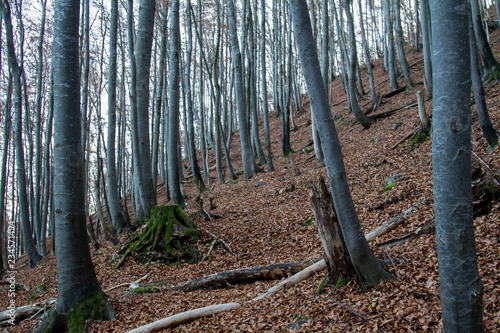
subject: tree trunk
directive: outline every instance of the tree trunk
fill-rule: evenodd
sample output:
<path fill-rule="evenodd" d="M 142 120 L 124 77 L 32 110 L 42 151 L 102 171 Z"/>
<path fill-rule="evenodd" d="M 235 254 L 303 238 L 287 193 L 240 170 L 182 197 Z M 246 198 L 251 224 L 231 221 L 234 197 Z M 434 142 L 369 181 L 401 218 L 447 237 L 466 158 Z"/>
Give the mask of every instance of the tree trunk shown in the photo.
<path fill-rule="evenodd" d="M 327 188 L 323 177 L 318 177 L 317 186 L 311 182 L 309 183 L 310 189 L 309 197 L 317 224 L 320 237 L 323 247 L 325 260 L 328 266 L 330 281 L 334 283 L 341 281 L 345 282 L 351 279 L 355 274 L 354 268 L 350 260 L 347 248 L 344 239 L 335 211 L 335 207 L 330 193 Z"/>
<path fill-rule="evenodd" d="M 484 288 L 479 276 L 474 232 L 471 181 L 471 161 L 470 76 L 470 60 L 468 32 L 468 11 L 467 0 L 431 1 L 433 46 L 434 96 L 432 161 L 433 165 L 434 201 L 437 245 L 444 332 L 480 332 L 484 331 L 482 316 L 482 298 Z"/>
<path fill-rule="evenodd" d="M 432 65 L 431 44 L 432 34 L 431 36 L 430 21 L 431 20 L 429 7 L 428 0 L 421 0 L 421 4 L 420 8 L 421 14 L 421 21 L 422 39 L 424 60 L 425 76 L 425 85 L 428 92 L 432 97 L 433 87 L 433 74 Z"/>
<path fill-rule="evenodd" d="M 168 174 L 170 193 L 173 204 L 183 205 L 184 200 L 180 190 L 180 179 L 178 166 L 179 162 L 177 149 L 179 143 L 178 139 L 179 135 L 179 79 L 180 75 L 179 71 L 180 49 L 179 5 L 179 0 L 173 0 L 171 14 L 170 39 L 169 62 L 169 107 L 168 122 L 169 126 L 168 147 Z"/>
<path fill-rule="evenodd" d="M 402 27 L 401 22 L 401 16 L 400 9 L 401 11 L 400 0 L 394 0 L 395 24 L 396 43 L 398 50 L 398 55 L 400 64 L 403 74 L 407 88 L 411 88 L 413 84 L 410 75 L 404 51 L 404 39 Z"/>
<path fill-rule="evenodd" d="M 389 274 L 385 271 L 380 261 L 375 256 L 364 236 L 355 209 L 348 183 L 339 140 L 337 134 L 334 121 L 329 107 L 328 98 L 321 77 L 320 68 L 309 19 L 307 6 L 304 0 L 292 0 L 290 3 L 294 26 L 294 31 L 302 67 L 312 107 L 322 142 L 328 176 L 336 211 L 349 252 L 349 255 L 361 281 L 368 285 L 377 285 L 380 281 L 390 278 Z"/>
<path fill-rule="evenodd" d="M 54 72 L 54 164 L 55 180 L 54 191 L 57 243 L 58 300 L 56 310 L 37 328 L 36 332 L 42 332 L 46 330 L 55 331 L 66 329 L 70 325 L 78 325 L 74 319 L 84 317 L 82 324 L 88 316 L 83 309 L 93 308 L 93 312 L 100 313 L 94 319 L 114 319 L 114 311 L 101 290 L 94 271 L 87 240 L 84 189 L 82 174 L 83 168 L 80 122 L 80 83 L 78 37 L 79 13 L 79 1 L 57 0 L 55 4 L 55 12 L 59 13 L 54 18 L 53 68 Z M 75 329 L 83 332 L 83 326 Z"/>
<path fill-rule="evenodd" d="M 479 5 L 478 0 L 470 0 L 472 17 L 476 41 L 484 63 L 485 68 L 485 72 L 484 77 L 488 79 L 492 78 L 498 80 L 500 73 L 500 65 L 495 58 L 493 54 L 490 46 L 487 39 L 486 33 L 483 26 L 481 14 Z"/>
<path fill-rule="evenodd" d="M 272 160 L 271 142 L 270 137 L 268 109 L 268 93 L 267 89 L 266 66 L 266 24 L 265 19 L 266 15 L 265 0 L 261 0 L 261 46 L 260 44 L 261 50 L 261 77 L 262 110 L 264 122 L 265 135 L 266 157 L 267 171 L 274 171 L 274 166 Z"/>
<path fill-rule="evenodd" d="M 227 5 L 228 12 L 229 30 L 232 48 L 232 56 L 233 66 L 235 73 L 234 77 L 235 83 L 236 96 L 240 131 L 240 136 L 242 155 L 242 164 L 245 178 L 248 179 L 252 178 L 255 174 L 255 165 L 250 138 L 249 129 L 246 112 L 246 101 L 243 84 L 243 70 L 241 56 L 237 34 L 236 23 L 236 14 L 233 0 L 228 0 Z"/>
<path fill-rule="evenodd" d="M 478 57 L 477 47 L 472 24 L 472 21 L 470 21 L 469 35 L 470 41 L 471 74 L 474 93 L 475 103 L 477 111 L 479 122 L 490 149 L 494 149 L 498 143 L 498 134 L 493 126 L 488 112 L 483 84 L 481 79 L 480 70 L 481 63 Z"/>
<path fill-rule="evenodd" d="M 156 192 L 153 186 L 150 149 L 149 110 L 149 100 L 150 92 L 149 90 L 151 58 L 156 0 L 140 0 L 137 30 L 137 38 L 134 51 L 136 62 L 136 83 L 137 121 L 137 131 L 139 143 L 138 150 L 139 148 L 140 162 L 139 169 L 142 175 L 144 194 L 149 205 L 149 210 L 143 206 L 146 215 L 149 215 L 151 207 L 156 206 Z"/>
<path fill-rule="evenodd" d="M 19 208 L 22 232 L 25 249 L 28 255 L 30 268 L 35 267 L 42 258 L 37 251 L 32 235 L 32 231 L 29 216 L 29 202 L 28 202 L 24 155 L 22 132 L 23 113 L 22 108 L 21 71 L 17 61 L 14 47 L 13 30 L 12 26 L 10 6 L 8 1 L 2 0 L 0 3 L 0 11 L 4 12 L 6 33 L 7 50 L 9 65 L 11 69 L 13 77 L 14 97 L 14 108 L 16 116 L 15 129 L 15 138 L 16 166 Z"/>
<path fill-rule="evenodd" d="M 111 0 L 110 26 L 109 43 L 109 49 L 108 96 L 108 117 L 107 140 L 107 155 L 106 159 L 107 173 L 107 188 L 110 212 L 110 218 L 114 227 L 116 232 L 121 233 L 127 225 L 119 205 L 119 197 L 117 184 L 115 152 L 116 128 L 116 96 L 117 62 L 118 8 L 118 0 Z"/>

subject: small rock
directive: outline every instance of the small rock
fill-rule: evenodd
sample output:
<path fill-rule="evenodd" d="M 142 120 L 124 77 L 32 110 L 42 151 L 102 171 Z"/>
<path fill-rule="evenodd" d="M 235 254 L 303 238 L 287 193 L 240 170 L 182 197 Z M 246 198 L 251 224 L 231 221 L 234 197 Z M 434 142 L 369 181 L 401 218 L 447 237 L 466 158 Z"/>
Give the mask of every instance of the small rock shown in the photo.
<path fill-rule="evenodd" d="M 287 326 L 286 329 L 296 329 L 300 328 L 300 326 L 308 322 L 309 319 L 307 318 L 302 318 L 297 321 Z"/>
<path fill-rule="evenodd" d="M 119 255 L 116 253 L 114 253 L 111 260 L 110 259 L 110 263 L 112 263 L 119 259 Z"/>
<path fill-rule="evenodd" d="M 391 128 L 391 130 L 395 131 L 396 130 L 402 125 L 402 122 L 397 122 L 393 124 Z"/>
<path fill-rule="evenodd" d="M 260 182 L 254 186 L 258 187 L 266 185 L 266 182 L 262 182 L 264 181 Z"/>

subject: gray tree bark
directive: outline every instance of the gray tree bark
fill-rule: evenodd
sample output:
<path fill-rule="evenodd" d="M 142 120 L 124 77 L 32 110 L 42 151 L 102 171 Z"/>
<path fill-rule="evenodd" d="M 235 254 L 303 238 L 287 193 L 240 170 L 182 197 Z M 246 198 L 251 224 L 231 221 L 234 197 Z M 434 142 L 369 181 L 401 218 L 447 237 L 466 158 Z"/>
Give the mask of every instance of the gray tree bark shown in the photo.
<path fill-rule="evenodd" d="M 409 88 L 413 85 L 407 63 L 404 50 L 404 39 L 401 21 L 401 9 L 400 0 L 394 0 L 394 6 L 393 6 L 395 14 L 395 25 L 396 43 L 398 50 L 398 55 L 400 64 L 403 74 L 407 88 Z"/>
<path fill-rule="evenodd" d="M 434 82 L 433 99 L 433 140 L 432 149 L 434 196 L 437 249 L 438 257 L 444 332 L 483 332 L 482 306 L 483 285 L 479 276 L 474 232 L 471 183 L 471 130 L 470 107 L 470 59 L 469 48 L 468 25 L 469 18 L 467 0 L 442 0 L 430 2 L 432 15 L 433 73 Z"/>
<path fill-rule="evenodd" d="M 179 0 L 172 1 L 170 33 L 169 68 L 169 105 L 168 124 L 169 128 L 168 141 L 168 176 L 170 193 L 173 204 L 183 205 L 184 201 L 180 188 L 179 159 L 177 150 L 179 143 L 178 139 L 179 137 L 179 79 L 180 75 L 179 71 L 180 51 L 180 37 L 179 14 Z"/>
<path fill-rule="evenodd" d="M 430 26 L 430 20 L 431 20 L 429 8 L 428 0 L 421 0 L 420 10 L 421 12 L 421 23 L 422 39 L 422 43 L 424 59 L 424 63 L 426 88 L 429 94 L 432 96 L 433 88 L 433 72 L 432 67 L 431 44 L 431 40 L 432 36 Z"/>
<path fill-rule="evenodd" d="M 246 112 L 246 99 L 243 84 L 243 72 L 240 49 L 238 39 L 236 25 L 236 15 L 233 0 L 228 0 L 227 3 L 229 27 L 232 49 L 232 55 L 233 67 L 235 72 L 234 76 L 238 115 L 240 131 L 240 137 L 242 153 L 242 162 L 244 175 L 246 179 L 252 178 L 255 174 L 255 163 L 252 151 L 249 129 Z"/>
<path fill-rule="evenodd" d="M 337 134 L 334 121 L 329 106 L 328 97 L 324 88 L 316 48 L 312 34 L 311 25 L 305 0 L 290 0 L 296 41 L 312 109 L 317 120 L 317 124 L 323 146 L 328 177 L 337 214 L 348 249 L 349 255 L 361 281 L 368 285 L 375 285 L 382 281 L 391 277 L 384 269 L 380 261 L 375 256 L 363 234 L 352 198 L 348 183 L 339 140 Z"/>
<path fill-rule="evenodd" d="M 13 32 L 10 5 L 7 0 L 0 1 L 0 10 L 3 14 L 5 21 L 6 41 L 8 60 L 13 76 L 14 100 L 14 109 L 16 117 L 15 128 L 15 145 L 17 186 L 22 233 L 25 249 L 28 255 L 29 268 L 35 267 L 41 259 L 34 242 L 32 235 L 32 231 L 30 222 L 29 201 L 28 203 L 26 176 L 22 135 L 23 113 L 21 79 L 21 71 L 15 54 Z"/>
<path fill-rule="evenodd" d="M 120 233 L 125 229 L 127 225 L 119 205 L 119 197 L 117 184 L 115 151 L 116 131 L 116 106 L 117 64 L 118 20 L 118 0 L 111 0 L 111 6 L 110 21 L 108 77 L 108 117 L 107 140 L 107 155 L 106 159 L 107 177 L 107 187 L 109 208 L 111 221 L 116 232 Z"/>
<path fill-rule="evenodd" d="M 274 171 L 274 166 L 272 162 L 272 156 L 270 135 L 269 124 L 269 115 L 267 83 L 266 72 L 266 20 L 265 22 L 266 15 L 265 0 L 261 0 L 261 43 L 260 47 L 261 55 L 261 78 L 262 102 L 262 109 L 264 121 L 265 137 L 266 155 L 266 159 L 267 171 Z"/>
<path fill-rule="evenodd" d="M 491 77 L 497 81 L 500 76 L 500 65 L 494 56 L 490 46 L 488 42 L 486 34 L 483 27 L 481 13 L 479 5 L 478 0 L 470 0 L 472 18 L 477 45 L 481 54 L 484 64 L 485 70 L 484 77 L 488 79 Z"/>
<path fill-rule="evenodd" d="M 479 122 L 490 149 L 494 149 L 498 143 L 499 136 L 493 125 L 489 115 L 485 97 L 485 92 L 481 78 L 480 69 L 481 63 L 479 58 L 472 23 L 470 20 L 469 29 L 471 68 L 471 74 L 475 101 Z"/>
<path fill-rule="evenodd" d="M 150 207 L 156 206 L 156 192 L 153 186 L 150 147 L 149 112 L 149 100 L 150 94 L 149 90 L 150 82 L 150 71 L 154 25 L 154 18 L 155 14 L 156 0 L 140 0 L 138 19 L 136 42 L 134 51 L 136 62 L 136 81 L 137 117 L 137 131 L 139 143 L 140 165 L 140 172 L 142 173 L 144 194 Z M 143 207 L 145 215 L 149 215 L 150 211 Z"/>
<path fill-rule="evenodd" d="M 61 331 L 68 328 L 68 315 L 73 311 L 82 311 L 74 306 L 90 308 L 84 301 L 98 296 L 101 301 L 99 305 L 101 311 L 94 308 L 93 312 L 101 312 L 101 318 L 93 319 L 114 319 L 114 311 L 101 290 L 94 271 L 87 240 L 85 204 L 83 177 L 83 158 L 81 142 L 80 111 L 80 82 L 78 37 L 79 15 L 79 0 L 56 0 L 55 5 L 54 30 L 53 52 L 54 90 L 54 177 L 54 193 L 57 242 L 56 248 L 58 275 L 58 299 L 56 309 L 47 320 L 38 327 L 36 332 L 44 332 L 47 328 L 51 331 Z"/>

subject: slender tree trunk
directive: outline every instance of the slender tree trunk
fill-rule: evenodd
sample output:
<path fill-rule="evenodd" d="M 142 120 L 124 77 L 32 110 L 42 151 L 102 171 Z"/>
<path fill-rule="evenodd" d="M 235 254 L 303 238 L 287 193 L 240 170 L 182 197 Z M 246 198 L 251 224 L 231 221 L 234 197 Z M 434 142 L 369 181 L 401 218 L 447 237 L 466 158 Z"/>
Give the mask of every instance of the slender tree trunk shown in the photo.
<path fill-rule="evenodd" d="M 120 233 L 125 229 L 127 225 L 119 205 L 119 196 L 117 184 L 115 151 L 116 129 L 116 96 L 117 74 L 117 69 L 118 15 L 118 0 L 111 0 L 110 30 L 109 41 L 109 48 L 108 95 L 108 117 L 107 140 L 107 156 L 106 160 L 107 172 L 107 188 L 110 212 L 110 218 L 114 227 L 116 232 Z"/>
<path fill-rule="evenodd" d="M 397 81 L 396 72 L 395 51 L 394 46 L 393 25 L 393 21 L 391 13 L 391 0 L 384 0 L 384 17 L 385 23 L 386 35 L 387 41 L 386 39 L 388 54 L 387 52 L 388 61 L 388 65 L 391 88 L 392 90 L 396 90 L 399 86 Z"/>
<path fill-rule="evenodd" d="M 407 63 L 404 50 L 404 39 L 402 27 L 401 22 L 401 12 L 400 14 L 401 9 L 400 0 L 394 0 L 394 6 L 393 6 L 395 14 L 395 25 L 396 43 L 398 50 L 398 54 L 400 65 L 402 70 L 406 85 L 408 88 L 413 85 Z"/>
<path fill-rule="evenodd" d="M 339 140 L 336 132 L 335 125 L 330 109 L 327 95 L 322 82 L 320 68 L 308 13 L 307 5 L 305 0 L 291 0 L 290 3 L 294 26 L 294 31 L 304 75 L 313 111 L 317 120 L 318 129 L 322 140 L 326 166 L 333 199 L 339 221 L 348 249 L 351 260 L 358 274 L 360 280 L 368 285 L 377 285 L 380 281 L 390 278 L 389 274 L 385 271 L 380 261 L 375 256 L 364 236 L 355 209 L 348 183 Z"/>
<path fill-rule="evenodd" d="M 494 149 L 498 143 L 498 134 L 494 128 L 489 115 L 485 98 L 485 94 L 479 68 L 480 68 L 481 64 L 478 54 L 472 22 L 470 20 L 469 28 L 471 69 L 471 74 L 474 93 L 475 103 L 480 124 L 484 135 L 489 145 L 490 149 Z"/>
<path fill-rule="evenodd" d="M 482 57 L 484 63 L 485 71 L 484 77 L 489 79 L 490 77 L 497 80 L 500 76 L 500 65 L 495 58 L 493 54 L 490 46 L 487 39 L 486 33 L 483 26 L 482 22 L 481 13 L 479 5 L 478 0 L 470 0 L 472 17 L 474 28 L 475 35 L 478 47 Z"/>
<path fill-rule="evenodd" d="M 15 128 L 15 136 L 16 166 L 18 193 L 19 207 L 23 240 L 28 257 L 29 267 L 35 267 L 42 258 L 37 251 L 32 235 L 32 231 L 29 217 L 29 201 L 28 203 L 26 176 L 22 135 L 22 124 L 23 120 L 21 80 L 21 70 L 17 61 L 14 47 L 13 30 L 12 26 L 10 6 L 8 1 L 2 0 L 0 3 L 0 11 L 4 12 L 5 21 L 6 39 L 8 59 L 13 76 L 14 98 L 14 109 L 16 117 Z"/>
<path fill-rule="evenodd" d="M 168 158 L 168 173 L 169 185 L 172 202 L 175 204 L 183 205 L 184 200 L 182 196 L 180 188 L 179 159 L 177 150 L 179 143 L 179 84 L 180 38 L 179 15 L 179 0 L 173 0 L 172 5 L 171 15 L 170 36 L 169 65 L 169 115 Z"/>
<path fill-rule="evenodd" d="M 420 8 L 421 12 L 421 20 L 422 40 L 424 60 L 424 63 L 426 88 L 429 94 L 432 96 L 433 88 L 433 77 L 431 49 L 431 42 L 430 19 L 431 21 L 428 0 L 421 0 L 421 4 Z"/>
<path fill-rule="evenodd" d="M 42 250 L 45 246 L 45 235 L 41 233 L 42 229 L 41 202 L 41 183 L 42 165 L 41 161 L 42 157 L 41 141 L 42 125 L 42 94 L 43 72 L 43 46 L 45 30 L 46 5 L 47 1 L 43 0 L 42 5 L 42 11 L 41 26 L 37 49 L 38 65 L 37 70 L 35 116 L 36 116 L 35 125 L 35 145 L 36 149 L 35 154 L 35 174 L 34 187 L 35 191 L 34 196 L 34 221 L 35 231 L 39 253 L 44 255 Z"/>
<path fill-rule="evenodd" d="M 265 136 L 266 156 L 267 171 L 274 171 L 274 166 L 272 160 L 271 141 L 270 136 L 269 121 L 267 81 L 266 74 L 266 24 L 265 20 L 266 16 L 265 0 L 261 0 L 261 46 L 260 44 L 261 50 L 261 77 L 262 103 L 262 109 L 264 121 Z"/>
<path fill-rule="evenodd" d="M 350 107 L 356 118 L 365 129 L 369 128 L 371 124 L 371 120 L 364 114 L 359 105 L 355 94 L 356 70 L 357 56 L 355 35 L 353 18 L 351 11 L 351 0 L 344 0 L 344 7 L 347 19 L 348 28 L 349 32 L 350 48 L 350 58 L 349 83 L 348 95 L 349 97 Z"/>
<path fill-rule="evenodd" d="M 149 110 L 150 90 L 149 92 L 150 71 L 155 12 L 156 0 L 140 0 L 137 30 L 137 38 L 134 51 L 136 60 L 136 82 L 137 120 L 137 131 L 139 143 L 140 165 L 139 164 L 141 174 L 142 172 L 144 193 L 150 208 L 156 205 L 156 192 L 153 186 L 150 149 Z M 143 207 L 147 216 L 150 212 L 147 207 Z"/>
<path fill-rule="evenodd" d="M 432 149 L 435 216 L 437 247 L 444 332 L 483 332 L 482 307 L 483 286 L 478 271 L 473 219 L 471 180 L 471 130 L 470 107 L 470 61 L 469 44 L 468 35 L 468 8 L 466 0 L 442 0 L 431 1 L 433 46 L 434 95 L 433 114 L 433 145 Z"/>
<path fill-rule="evenodd" d="M 227 4 L 229 25 L 229 31 L 231 38 L 233 67 L 235 71 L 235 85 L 238 115 L 240 130 L 240 137 L 242 153 L 242 162 L 244 174 L 246 179 L 252 178 L 255 174 L 255 163 L 252 150 L 246 112 L 246 101 L 243 84 L 243 72 L 241 56 L 237 34 L 236 23 L 236 15 L 233 0 L 228 0 Z"/>
<path fill-rule="evenodd" d="M 370 54 L 368 44 L 364 27 L 364 23 L 361 4 L 361 0 L 358 0 L 358 8 L 360 16 L 360 23 L 362 42 L 363 51 L 366 59 L 367 67 L 367 71 L 369 75 L 369 79 L 370 87 L 371 97 L 373 104 L 373 113 L 378 107 L 378 98 L 376 93 L 373 73 Z"/>

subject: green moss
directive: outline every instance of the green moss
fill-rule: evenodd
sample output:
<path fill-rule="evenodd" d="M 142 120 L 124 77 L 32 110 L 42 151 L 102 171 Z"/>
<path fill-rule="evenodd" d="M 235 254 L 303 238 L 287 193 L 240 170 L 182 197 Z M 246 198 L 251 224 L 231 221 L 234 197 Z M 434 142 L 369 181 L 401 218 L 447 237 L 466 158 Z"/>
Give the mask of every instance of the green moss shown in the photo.
<path fill-rule="evenodd" d="M 389 191 L 396 186 L 396 183 L 390 183 L 392 184 L 388 184 L 387 187 L 386 185 L 383 191 L 382 190 L 382 194 L 383 194 Z"/>
<path fill-rule="evenodd" d="M 37 297 L 39 295 L 42 293 L 46 292 L 47 288 L 46 284 L 44 283 L 37 285 L 34 289 L 34 291 L 30 297 L 29 300 L 30 302 L 34 301 Z"/>
<path fill-rule="evenodd" d="M 335 284 L 335 288 L 340 288 L 348 284 L 349 280 L 349 279 L 344 277 L 340 277 L 337 281 L 336 286 Z"/>
<path fill-rule="evenodd" d="M 302 225 L 302 227 L 305 227 L 303 228 L 310 226 L 314 223 L 315 219 L 313 218 L 309 218 L 309 219 L 305 221 Z"/>
<path fill-rule="evenodd" d="M 324 289 L 326 282 L 328 278 L 328 273 L 323 279 L 319 285 L 315 293 L 316 296 L 318 296 Z"/>
<path fill-rule="evenodd" d="M 156 287 L 138 287 L 134 289 L 133 288 L 132 293 L 137 295 L 141 295 L 145 293 L 150 293 L 159 292 L 160 290 L 160 288 Z"/>
<path fill-rule="evenodd" d="M 76 304 L 70 311 L 67 317 L 69 333 L 77 333 L 84 332 L 85 326 L 85 322 L 87 319 L 104 320 L 109 320 L 111 316 L 112 310 L 104 293 L 100 292 L 96 292 L 84 300 Z"/>
<path fill-rule="evenodd" d="M 425 142 L 429 140 L 429 135 L 425 133 L 417 133 L 410 141 L 410 146 L 406 149 L 411 150 L 415 148 L 415 147 L 421 143 Z"/>

